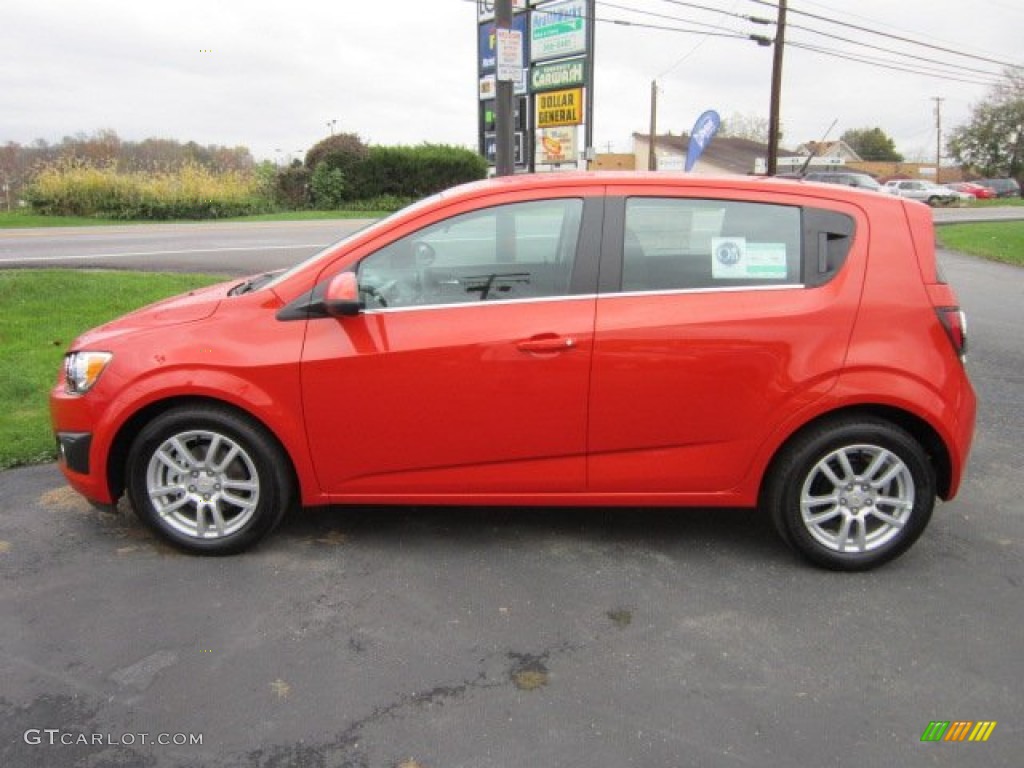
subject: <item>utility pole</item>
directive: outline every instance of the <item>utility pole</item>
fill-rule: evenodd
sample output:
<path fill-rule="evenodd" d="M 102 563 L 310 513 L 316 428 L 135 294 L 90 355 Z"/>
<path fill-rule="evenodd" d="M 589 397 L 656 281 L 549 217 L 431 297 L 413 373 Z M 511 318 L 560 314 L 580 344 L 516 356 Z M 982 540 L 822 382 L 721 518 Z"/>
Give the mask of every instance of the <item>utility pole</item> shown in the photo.
<path fill-rule="evenodd" d="M 648 170 L 653 171 L 657 170 L 656 145 L 657 115 L 657 81 L 652 79 L 651 84 L 650 109 L 649 145 Z"/>
<path fill-rule="evenodd" d="M 935 110 L 936 122 L 936 160 L 935 164 L 936 168 L 935 183 L 941 183 L 940 177 L 941 169 L 941 104 L 944 98 L 940 97 L 933 97 L 932 100 L 936 102 Z"/>
<path fill-rule="evenodd" d="M 767 167 L 767 176 L 776 176 L 780 128 L 780 111 L 783 57 L 787 6 L 787 0 L 779 0 L 774 44 L 770 107 Z"/>
<path fill-rule="evenodd" d="M 514 174 L 514 87 L 512 81 L 496 78 L 495 126 L 496 136 L 496 166 L 495 171 L 497 176 L 508 176 Z M 496 35 L 501 34 L 501 30 L 509 31 L 512 27 L 512 0 L 495 0 L 495 27 Z"/>

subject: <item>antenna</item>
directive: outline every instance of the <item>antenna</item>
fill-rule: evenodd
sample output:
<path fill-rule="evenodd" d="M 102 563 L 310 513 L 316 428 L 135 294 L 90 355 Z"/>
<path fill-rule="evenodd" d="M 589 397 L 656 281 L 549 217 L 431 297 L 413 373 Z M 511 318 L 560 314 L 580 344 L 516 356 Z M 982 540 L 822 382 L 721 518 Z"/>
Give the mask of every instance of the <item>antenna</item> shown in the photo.
<path fill-rule="evenodd" d="M 823 135 L 818 144 L 812 147 L 807 159 L 799 171 L 799 175 L 802 177 L 806 172 L 809 165 L 817 154 L 817 148 L 824 143 L 827 137 L 838 121 L 836 117 Z"/>

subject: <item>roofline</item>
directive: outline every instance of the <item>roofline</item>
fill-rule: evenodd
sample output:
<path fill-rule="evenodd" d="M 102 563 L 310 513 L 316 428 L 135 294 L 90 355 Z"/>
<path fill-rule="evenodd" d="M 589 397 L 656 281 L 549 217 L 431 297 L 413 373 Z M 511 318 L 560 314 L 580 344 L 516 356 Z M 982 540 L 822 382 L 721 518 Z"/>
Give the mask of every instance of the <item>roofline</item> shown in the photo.
<path fill-rule="evenodd" d="M 863 200 L 863 196 L 868 195 L 877 203 L 898 205 L 906 202 L 905 198 L 833 184 L 812 182 L 799 179 L 748 175 L 697 175 L 680 172 L 633 171 L 570 171 L 566 172 L 524 174 L 486 179 L 451 188 L 440 194 L 440 205 L 458 200 L 524 190 L 613 186 L 649 187 L 668 186 L 697 189 L 726 189 L 737 190 L 787 192 L 829 200 L 842 200 L 858 206 Z"/>

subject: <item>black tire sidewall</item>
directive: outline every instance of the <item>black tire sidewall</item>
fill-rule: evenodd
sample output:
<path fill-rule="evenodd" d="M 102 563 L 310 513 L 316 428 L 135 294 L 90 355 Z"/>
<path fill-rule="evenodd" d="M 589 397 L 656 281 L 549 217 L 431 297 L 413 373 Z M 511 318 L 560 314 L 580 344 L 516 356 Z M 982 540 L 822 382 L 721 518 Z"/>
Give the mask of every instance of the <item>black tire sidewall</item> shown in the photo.
<path fill-rule="evenodd" d="M 292 483 L 286 470 L 287 462 L 273 437 L 264 429 L 247 418 L 226 409 L 208 406 L 179 407 L 159 415 L 140 430 L 132 445 L 127 468 L 127 490 L 132 506 L 140 520 L 164 540 L 181 549 L 195 554 L 218 555 L 235 554 L 251 547 L 273 530 L 291 503 Z M 199 539 L 188 536 L 166 525 L 149 498 L 146 483 L 147 467 L 155 451 L 171 436 L 192 430 L 206 430 L 224 435 L 239 444 L 252 461 L 260 481 L 259 501 L 252 517 L 239 531 L 219 539 Z"/>
<path fill-rule="evenodd" d="M 906 431 L 888 422 L 880 420 L 842 421 L 816 430 L 796 438 L 778 465 L 774 491 L 771 496 L 773 518 L 783 537 L 800 555 L 817 565 L 834 570 L 858 571 L 876 567 L 892 560 L 907 550 L 926 528 L 934 508 L 936 483 L 934 472 L 926 454 L 917 441 Z M 914 505 L 907 523 L 896 537 L 879 548 L 866 553 L 837 553 L 823 546 L 808 531 L 801 517 L 800 500 L 803 484 L 814 467 L 826 456 L 842 447 L 861 444 L 877 446 L 896 454 L 909 470 L 914 484 Z"/>

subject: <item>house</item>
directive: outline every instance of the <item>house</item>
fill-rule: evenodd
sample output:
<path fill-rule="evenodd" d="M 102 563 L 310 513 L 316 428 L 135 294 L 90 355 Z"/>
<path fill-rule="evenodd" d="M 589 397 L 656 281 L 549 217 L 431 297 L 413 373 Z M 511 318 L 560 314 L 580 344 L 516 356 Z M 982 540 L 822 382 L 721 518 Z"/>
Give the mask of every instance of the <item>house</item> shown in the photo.
<path fill-rule="evenodd" d="M 827 160 L 840 165 L 855 162 L 861 162 L 862 158 L 845 142 L 841 140 L 826 142 L 809 141 L 796 148 L 795 153 L 804 157 L 813 155 L 817 159 Z"/>
<path fill-rule="evenodd" d="M 759 158 L 762 162 L 769 152 L 766 144 L 746 139 L 724 136 L 716 136 L 705 149 L 694 168 L 694 173 L 710 175 L 731 174 L 748 175 L 754 173 Z M 655 148 L 659 170 L 684 170 L 689 143 L 688 134 L 676 135 L 656 135 Z M 649 134 L 632 133 L 636 170 L 648 169 L 649 147 Z M 783 150 L 779 157 L 798 157 L 795 153 Z"/>

